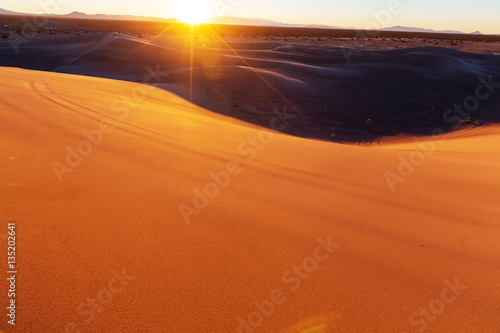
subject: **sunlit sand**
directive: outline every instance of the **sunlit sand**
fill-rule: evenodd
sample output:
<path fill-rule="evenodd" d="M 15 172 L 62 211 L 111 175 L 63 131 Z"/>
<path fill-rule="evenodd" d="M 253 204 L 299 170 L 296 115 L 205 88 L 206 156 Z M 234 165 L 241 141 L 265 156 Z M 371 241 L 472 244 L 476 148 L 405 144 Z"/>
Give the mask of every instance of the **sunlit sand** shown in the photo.
<path fill-rule="evenodd" d="M 0 322 L 0 332 L 324 333 L 351 332 L 443 333 L 500 332 L 499 314 L 500 198 L 500 36 L 383 32 L 373 37 L 358 37 L 356 30 L 203 25 L 209 14 L 202 1 L 178 1 L 176 14 L 181 23 L 50 19 L 46 28 L 21 35 L 13 27 L 22 17 L 4 19 L 0 32 L 11 31 L 0 41 L 0 217 L 0 240 L 9 244 L 8 223 L 16 222 L 16 331 L 5 319 Z"/>

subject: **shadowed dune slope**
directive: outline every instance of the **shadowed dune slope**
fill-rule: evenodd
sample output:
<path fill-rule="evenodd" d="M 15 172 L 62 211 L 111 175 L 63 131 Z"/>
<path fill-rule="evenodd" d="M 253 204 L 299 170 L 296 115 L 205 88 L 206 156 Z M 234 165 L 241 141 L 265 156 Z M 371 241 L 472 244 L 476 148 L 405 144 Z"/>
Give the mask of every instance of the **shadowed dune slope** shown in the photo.
<path fill-rule="evenodd" d="M 388 171 L 397 174 L 401 160 L 410 159 L 416 144 L 399 142 L 379 148 L 348 146 L 261 132 L 259 128 L 199 108 L 161 89 L 127 82 L 52 73 L 2 68 L 0 107 L 0 185 L 1 191 L 0 212 L 3 222 L 17 221 L 19 262 L 18 329 L 24 332 L 62 332 L 73 324 L 84 332 L 293 332 L 411 332 L 425 327 L 427 332 L 499 332 L 499 262 L 500 128 L 476 129 L 442 142 L 427 141 L 424 162 L 391 191 L 383 175 Z M 207 185 L 213 198 L 206 202 L 198 196 L 198 214 L 190 216 L 189 225 L 179 210 L 179 204 L 193 207 L 193 197 Z M 219 195 L 210 174 L 223 172 L 231 159 L 239 163 L 238 175 L 219 178 Z M 71 169 L 59 181 L 53 169 L 54 161 Z M 108 120 L 102 137 L 96 132 L 104 118 Z M 67 158 L 68 150 L 79 150 L 84 156 Z M 330 241 L 338 245 L 321 247 Z M 250 328 L 249 320 L 259 328 Z"/>
<path fill-rule="evenodd" d="M 499 109 L 500 101 L 500 56 L 475 54 L 437 47 L 427 47 L 380 51 L 373 51 L 327 47 L 309 47 L 268 42 L 269 48 L 263 43 L 246 43 L 245 49 L 222 48 L 220 39 L 208 40 L 201 46 L 190 47 L 191 41 L 175 40 L 159 43 L 115 33 L 30 42 L 20 46 L 17 54 L 8 46 L 0 46 L 0 65 L 45 70 L 155 84 L 187 99 L 192 98 L 193 103 L 218 113 L 268 127 L 274 111 L 291 110 L 298 116 L 285 130 L 287 134 L 340 142 L 374 141 L 380 138 L 404 134 L 417 135 L 429 135 L 437 127 L 449 132 L 461 125 L 497 123 L 500 119 Z M 485 80 L 493 85 L 496 92 L 481 99 L 476 111 L 456 111 L 453 105 L 462 105 L 470 97 L 476 95 L 476 88 Z M 195 44 L 202 44 L 197 38 Z"/>

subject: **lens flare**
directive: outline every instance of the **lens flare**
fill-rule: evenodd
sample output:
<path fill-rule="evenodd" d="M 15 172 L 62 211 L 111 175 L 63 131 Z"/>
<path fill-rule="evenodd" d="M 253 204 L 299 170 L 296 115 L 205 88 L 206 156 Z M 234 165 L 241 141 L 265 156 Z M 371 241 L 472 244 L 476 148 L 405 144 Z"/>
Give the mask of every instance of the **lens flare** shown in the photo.
<path fill-rule="evenodd" d="M 192 24 L 203 23 L 207 22 L 211 15 L 211 10 L 206 0 L 180 0 L 177 4 L 175 10 L 175 16 L 183 22 Z"/>

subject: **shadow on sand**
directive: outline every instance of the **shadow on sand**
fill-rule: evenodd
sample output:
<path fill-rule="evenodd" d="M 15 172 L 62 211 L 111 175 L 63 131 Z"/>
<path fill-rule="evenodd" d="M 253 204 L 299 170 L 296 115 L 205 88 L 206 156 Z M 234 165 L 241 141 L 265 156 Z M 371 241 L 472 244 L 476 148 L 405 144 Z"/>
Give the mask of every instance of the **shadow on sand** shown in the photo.
<path fill-rule="evenodd" d="M 0 65 L 14 67 L 100 77 L 153 84 L 179 95 L 206 109 L 265 127 L 273 127 L 291 135 L 340 142 L 373 142 L 385 137 L 408 135 L 431 135 L 436 128 L 448 132 L 463 126 L 479 126 L 499 122 L 500 115 L 500 56 L 472 54 L 445 48 L 427 47 L 380 51 L 356 51 L 337 48 L 306 48 L 299 45 L 282 45 L 275 43 L 246 43 L 244 48 L 237 45 L 192 47 L 185 43 L 157 43 L 116 33 L 97 34 L 95 35 L 31 41 L 21 44 L 16 51 L 7 43 L 0 44 Z M 288 115 L 281 124 L 271 124 L 276 112 Z"/>

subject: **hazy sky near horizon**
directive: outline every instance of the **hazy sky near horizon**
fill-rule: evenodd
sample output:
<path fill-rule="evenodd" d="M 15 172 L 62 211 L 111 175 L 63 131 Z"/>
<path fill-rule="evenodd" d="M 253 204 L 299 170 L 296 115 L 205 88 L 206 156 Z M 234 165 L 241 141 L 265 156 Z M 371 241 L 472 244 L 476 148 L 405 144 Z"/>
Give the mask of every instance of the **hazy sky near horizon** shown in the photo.
<path fill-rule="evenodd" d="M 398 25 L 412 27 L 419 27 L 440 30 L 458 30 L 466 32 L 480 31 L 483 33 L 500 34 L 500 0 L 338 0 L 196 0 L 206 2 L 210 11 L 210 16 L 220 16 L 255 17 L 289 23 L 321 24 L 357 28 L 379 28 Z M 75 11 L 91 14 L 99 13 L 110 14 L 124 14 L 170 18 L 175 16 L 175 2 L 188 2 L 193 0 L 143 0 L 139 1 L 121 0 L 1 0 L 0 7 L 8 10 L 32 13 L 51 13 L 64 14 Z M 392 3 L 396 3 L 397 10 L 387 16 L 379 13 L 388 13 Z"/>

